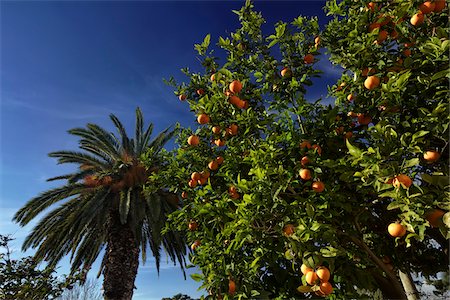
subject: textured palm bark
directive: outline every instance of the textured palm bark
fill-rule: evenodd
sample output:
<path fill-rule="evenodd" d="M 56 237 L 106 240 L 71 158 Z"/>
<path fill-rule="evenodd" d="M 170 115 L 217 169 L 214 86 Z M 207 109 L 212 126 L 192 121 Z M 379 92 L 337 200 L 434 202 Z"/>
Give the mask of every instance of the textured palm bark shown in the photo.
<path fill-rule="evenodd" d="M 103 273 L 104 277 L 104 281 L 103 285 L 104 291 L 104 298 L 107 300 L 127 300 L 132 299 L 135 280 L 139 264 L 139 249 L 133 232 L 127 224 L 121 225 L 118 211 L 112 211 L 108 221 L 108 227 L 109 231 L 108 240 L 106 251 L 105 265 Z"/>

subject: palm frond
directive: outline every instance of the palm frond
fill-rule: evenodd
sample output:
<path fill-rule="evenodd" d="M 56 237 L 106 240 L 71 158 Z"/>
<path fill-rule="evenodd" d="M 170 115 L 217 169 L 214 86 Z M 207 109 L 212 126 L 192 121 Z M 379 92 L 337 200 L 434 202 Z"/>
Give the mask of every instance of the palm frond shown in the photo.
<path fill-rule="evenodd" d="M 132 154 L 132 153 L 130 150 L 130 143 L 125 129 L 120 121 L 114 114 L 110 114 L 110 118 L 113 122 L 117 129 L 122 139 L 121 143 L 123 148 L 127 153 Z"/>
<path fill-rule="evenodd" d="M 136 151 L 135 153 L 138 155 L 140 150 L 140 143 L 143 132 L 143 118 L 142 113 L 139 107 L 137 107 L 136 110 L 136 115 L 135 134 L 134 147 Z"/>
<path fill-rule="evenodd" d="M 99 169 L 103 169 L 102 168 L 107 162 L 100 160 L 99 159 L 88 154 L 82 152 L 72 151 L 56 151 L 58 152 L 53 152 L 48 154 L 49 157 L 53 157 L 58 158 L 58 164 L 69 163 L 87 164 Z"/>
<path fill-rule="evenodd" d="M 155 154 L 159 152 L 170 139 L 174 136 L 175 132 L 175 130 L 169 131 L 171 127 L 171 126 L 161 132 L 156 138 L 152 140 L 148 146 L 150 148 L 152 148 Z"/>

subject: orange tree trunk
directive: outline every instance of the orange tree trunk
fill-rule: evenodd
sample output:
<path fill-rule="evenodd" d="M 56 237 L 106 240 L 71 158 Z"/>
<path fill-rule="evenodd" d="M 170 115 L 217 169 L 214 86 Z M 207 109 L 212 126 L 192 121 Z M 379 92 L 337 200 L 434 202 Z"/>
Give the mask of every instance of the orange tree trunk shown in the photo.
<path fill-rule="evenodd" d="M 104 289 L 104 298 L 108 300 L 123 300 L 132 299 L 134 287 L 134 282 L 136 277 L 139 264 L 139 249 L 133 232 L 128 224 L 121 224 L 118 211 L 111 211 L 108 222 L 108 238 L 103 271 L 104 279 L 103 287 Z"/>

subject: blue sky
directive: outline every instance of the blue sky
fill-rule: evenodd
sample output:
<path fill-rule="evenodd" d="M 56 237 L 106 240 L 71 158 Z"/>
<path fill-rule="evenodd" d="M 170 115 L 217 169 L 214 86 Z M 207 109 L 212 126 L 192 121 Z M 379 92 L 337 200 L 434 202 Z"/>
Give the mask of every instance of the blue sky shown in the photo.
<path fill-rule="evenodd" d="M 134 125 L 134 111 L 138 105 L 143 111 L 146 122 L 154 122 L 156 133 L 178 121 L 184 126 L 195 126 L 195 116 L 189 110 L 187 103 L 181 103 L 162 79 L 173 76 L 179 81 L 187 79 L 179 72 L 182 67 L 200 68 L 192 45 L 201 41 L 210 32 L 213 41 L 238 28 L 237 16 L 230 11 L 241 8 L 243 1 L 151 1 L 129 2 L 107 1 L 64 2 L 48 1 L 0 1 L 1 80 L 0 85 L 0 234 L 12 234 L 17 239 L 13 245 L 20 256 L 20 245 L 32 226 L 21 228 L 11 222 L 12 215 L 33 196 L 58 184 L 46 182 L 45 179 L 71 171 L 71 166 L 59 166 L 47 154 L 52 151 L 75 149 L 78 141 L 65 132 L 69 129 L 95 123 L 108 129 L 113 129 L 108 115 L 114 112 L 130 131 Z M 178 267 L 163 262 L 159 278 L 151 260 L 139 270 L 134 299 L 159 299 L 173 295 L 179 292 L 197 297 L 204 293 L 196 291 L 199 284 L 189 278 L 185 281 Z M 321 11 L 325 1 L 255 1 L 255 9 L 262 12 L 267 22 L 264 28 L 266 32 L 271 31 L 274 23 L 280 20 L 289 22 L 299 15 L 324 15 Z M 326 96 L 326 85 L 333 83 L 340 73 L 325 60 L 318 64 L 326 72 L 316 87 L 308 92 L 307 96 L 312 99 Z M 65 259 L 61 264 L 61 272 L 67 271 L 68 263 Z M 90 275 L 95 276 L 98 271 L 94 268 Z M 32 250 L 25 253 L 31 256 Z"/>

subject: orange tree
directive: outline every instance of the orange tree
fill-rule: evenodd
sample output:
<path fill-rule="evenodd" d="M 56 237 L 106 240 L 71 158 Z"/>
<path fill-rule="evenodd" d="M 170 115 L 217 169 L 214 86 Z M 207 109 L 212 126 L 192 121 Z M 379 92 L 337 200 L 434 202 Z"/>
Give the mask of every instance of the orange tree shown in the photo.
<path fill-rule="evenodd" d="M 326 5 L 330 14 L 341 15 L 320 34 L 317 18 L 298 17 L 291 24 L 277 22 L 274 34 L 264 35 L 261 30 L 264 20 L 249 1 L 237 12 L 241 26 L 228 37 L 218 39 L 217 48 L 225 51 L 225 62 L 221 64 L 210 48 L 210 35 L 196 47 L 205 71 L 196 73 L 183 69 L 190 82 L 178 85 L 171 79 L 180 101 L 186 101 L 199 124 L 195 129 L 183 129 L 178 138 L 179 146 L 166 169 L 151 177 L 153 185 L 172 183 L 172 190 L 182 197 L 180 209 L 169 218 L 169 228 L 185 232 L 192 251 L 190 261 L 202 271 L 192 277 L 200 280 L 213 298 L 308 298 L 316 296 L 343 298 L 366 296 L 396 298 L 414 297 L 415 292 L 411 277 L 413 271 L 429 277 L 446 270 L 448 247 L 446 243 L 448 223 L 443 225 L 448 207 L 446 189 L 448 166 L 446 137 L 448 124 L 446 70 L 447 51 L 445 11 L 426 17 L 426 22 L 437 24 L 417 29 L 406 23 L 417 5 L 403 1 L 384 6 L 352 1 L 330 2 Z M 335 107 L 307 102 L 304 97 L 307 88 L 318 73 L 314 66 L 320 56 L 323 42 L 329 47 L 332 60 L 346 69 L 342 78 L 330 91 L 336 99 Z M 404 36 L 414 35 L 416 44 L 400 67 L 397 59 L 404 46 L 387 44 L 393 40 L 392 28 L 385 40 L 378 37 L 381 27 L 396 27 L 398 41 L 403 42 Z M 390 21 L 368 33 L 368 28 L 374 18 Z M 389 15 L 401 12 L 405 23 L 398 23 Z M 366 66 L 370 77 L 367 81 L 362 75 Z"/>

